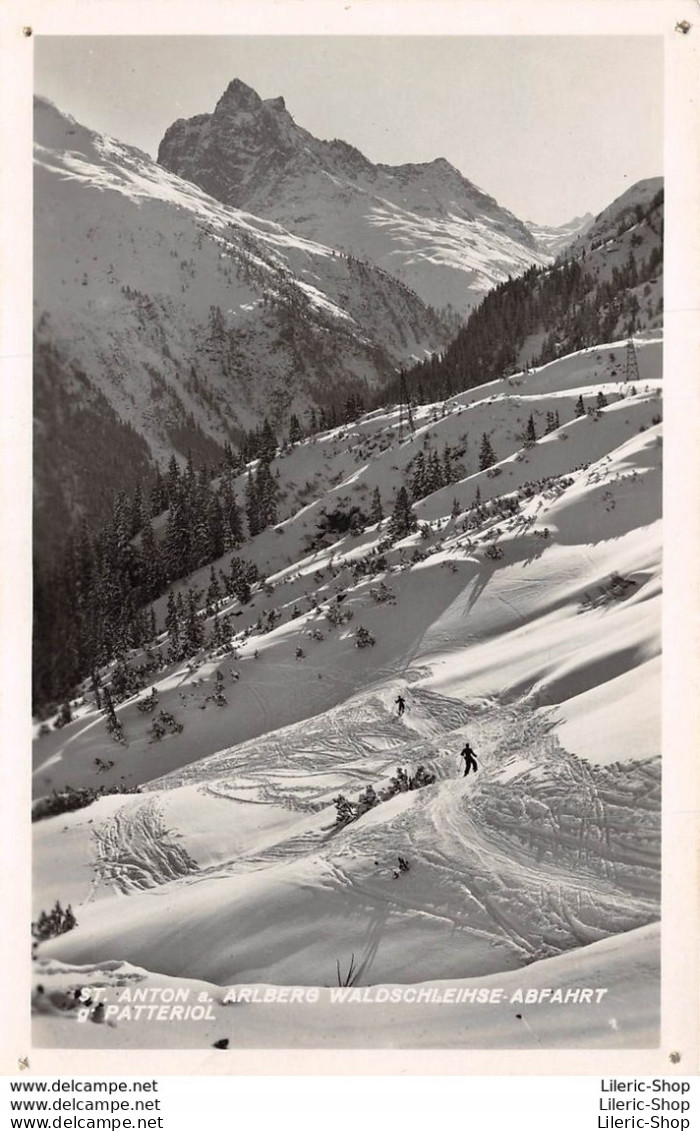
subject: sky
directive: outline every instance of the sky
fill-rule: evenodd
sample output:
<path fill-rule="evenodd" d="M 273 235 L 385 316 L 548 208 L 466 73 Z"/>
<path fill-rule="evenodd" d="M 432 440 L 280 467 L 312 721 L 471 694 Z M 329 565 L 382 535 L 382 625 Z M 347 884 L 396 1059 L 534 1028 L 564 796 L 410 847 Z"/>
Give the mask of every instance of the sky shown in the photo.
<path fill-rule="evenodd" d="M 165 130 L 175 119 L 211 112 L 230 80 L 240 78 L 264 98 L 282 95 L 295 122 L 321 139 L 341 138 L 357 147 L 372 161 L 393 164 L 446 158 L 467 177 L 522 219 L 557 225 L 589 211 L 596 214 L 638 180 L 663 174 L 663 41 L 656 36 L 265 36 L 36 36 L 35 41 L 35 90 L 86 126 L 155 154 Z"/>

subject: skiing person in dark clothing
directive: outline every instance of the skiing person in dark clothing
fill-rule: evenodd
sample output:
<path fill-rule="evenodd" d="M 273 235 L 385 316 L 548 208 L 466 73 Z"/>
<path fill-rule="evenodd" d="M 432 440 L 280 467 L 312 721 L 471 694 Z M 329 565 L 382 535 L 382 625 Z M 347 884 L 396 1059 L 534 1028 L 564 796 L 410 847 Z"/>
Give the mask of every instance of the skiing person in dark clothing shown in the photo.
<path fill-rule="evenodd" d="M 475 753 L 468 742 L 467 742 L 462 750 L 460 756 L 465 761 L 464 776 L 467 776 L 472 768 L 475 772 L 479 769 Z"/>
<path fill-rule="evenodd" d="M 398 709 L 398 717 L 402 716 L 405 710 L 405 700 L 400 694 L 395 701 L 397 705 Z"/>

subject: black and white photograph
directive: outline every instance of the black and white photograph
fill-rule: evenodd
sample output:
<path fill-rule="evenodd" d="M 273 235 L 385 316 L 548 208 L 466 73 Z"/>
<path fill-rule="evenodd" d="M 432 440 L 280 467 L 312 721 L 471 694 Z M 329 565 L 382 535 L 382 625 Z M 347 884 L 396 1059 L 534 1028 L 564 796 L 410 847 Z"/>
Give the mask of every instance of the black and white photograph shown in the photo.
<path fill-rule="evenodd" d="M 663 612 L 662 555 L 664 332 L 664 37 L 627 35 L 33 34 L 32 525 L 31 1032 L 37 1050 L 262 1050 L 655 1050 L 661 1045 Z"/>

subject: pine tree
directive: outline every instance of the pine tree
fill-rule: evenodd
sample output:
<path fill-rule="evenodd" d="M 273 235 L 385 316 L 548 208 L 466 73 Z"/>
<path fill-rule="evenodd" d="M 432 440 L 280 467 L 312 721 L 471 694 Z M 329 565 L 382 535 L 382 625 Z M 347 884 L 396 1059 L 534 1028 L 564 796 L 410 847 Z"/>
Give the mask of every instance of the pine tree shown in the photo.
<path fill-rule="evenodd" d="M 487 433 L 483 433 L 482 438 L 479 455 L 479 468 L 481 472 L 491 467 L 497 462 L 496 457 Z"/>
<path fill-rule="evenodd" d="M 161 473 L 160 465 L 156 463 L 154 479 L 150 492 L 149 505 L 149 512 L 151 517 L 155 517 L 162 513 L 167 507 L 168 502 L 166 486 Z"/>
<path fill-rule="evenodd" d="M 160 548 L 155 539 L 152 522 L 148 519 L 143 526 L 140 547 L 140 556 L 142 564 L 144 594 L 147 600 L 151 600 L 159 596 L 165 584 L 165 571 L 163 567 L 162 557 Z"/>
<path fill-rule="evenodd" d="M 574 414 L 575 418 L 579 418 L 586 415 L 586 411 L 582 395 L 580 395 L 575 405 Z"/>
<path fill-rule="evenodd" d="M 596 401 L 596 408 L 600 410 L 608 406 L 608 402 L 607 398 L 602 391 L 598 391 Z"/>
<path fill-rule="evenodd" d="M 526 444 L 533 444 L 537 442 L 537 437 L 533 414 L 530 414 L 526 427 L 525 440 Z"/>
<path fill-rule="evenodd" d="M 61 933 L 64 933 L 75 928 L 77 925 L 77 921 L 71 906 L 72 905 L 68 904 L 63 915 L 63 920 L 61 929 Z"/>
<path fill-rule="evenodd" d="M 454 476 L 452 464 L 452 453 L 448 444 L 444 446 L 442 458 L 442 475 L 443 485 L 448 485 L 453 482 Z"/>
<path fill-rule="evenodd" d="M 275 457 L 277 450 L 277 440 L 268 419 L 265 418 L 260 434 L 259 449 L 259 455 L 262 460 L 269 464 Z"/>
<path fill-rule="evenodd" d="M 168 512 L 163 548 L 163 558 L 167 580 L 172 581 L 184 576 L 189 570 L 192 548 L 191 525 L 187 512 L 184 498 L 175 499 Z"/>
<path fill-rule="evenodd" d="M 224 549 L 231 549 L 237 547 L 243 540 L 243 527 L 241 510 L 236 500 L 232 471 L 227 466 L 222 475 L 220 490 L 221 508 L 224 536 Z"/>
<path fill-rule="evenodd" d="M 375 645 L 375 638 L 367 628 L 361 625 L 360 625 L 355 634 L 355 646 L 358 648 L 363 648 Z"/>
<path fill-rule="evenodd" d="M 226 543 L 224 520 L 221 506 L 218 496 L 210 490 L 209 494 L 206 520 L 207 528 L 207 555 L 205 561 L 219 558 L 224 554 Z"/>
<path fill-rule="evenodd" d="M 261 530 L 277 522 L 277 487 L 270 470 L 270 464 L 266 461 L 261 461 L 255 479 L 255 488 L 257 497 L 258 515 Z"/>
<path fill-rule="evenodd" d="M 359 794 L 356 805 L 358 818 L 371 809 L 380 803 L 380 799 L 371 783 Z"/>
<path fill-rule="evenodd" d="M 343 826 L 355 820 L 357 816 L 356 805 L 347 799 L 344 795 L 340 794 L 332 800 L 336 807 L 336 817 L 335 824 L 338 826 Z"/>
<path fill-rule="evenodd" d="M 413 512 L 406 487 L 401 486 L 397 493 L 393 510 L 389 523 L 388 530 L 391 537 L 395 539 L 401 539 L 417 529 L 417 520 Z"/>
<path fill-rule="evenodd" d="M 171 662 L 175 661 L 181 658 L 181 641 L 180 637 L 181 623 L 176 601 L 172 589 L 168 597 L 167 608 L 165 620 L 165 628 L 168 633 L 168 656 Z"/>
<path fill-rule="evenodd" d="M 168 469 L 166 483 L 166 487 L 168 506 L 172 507 L 179 497 L 181 481 L 181 472 L 174 453 L 170 458 L 168 465 Z"/>
<path fill-rule="evenodd" d="M 253 472 L 249 471 L 246 477 L 245 492 L 245 506 L 249 537 L 253 539 L 262 529 L 260 518 L 257 485 Z"/>
<path fill-rule="evenodd" d="M 204 634 L 202 623 L 197 612 L 197 597 L 196 592 L 188 586 L 187 595 L 187 603 L 184 630 L 184 642 L 187 653 L 191 655 L 197 652 L 202 645 Z"/>
<path fill-rule="evenodd" d="M 144 507 L 142 486 L 139 479 L 136 485 L 131 501 L 129 511 L 129 533 L 132 538 L 141 530 L 144 520 Z"/>
<path fill-rule="evenodd" d="M 301 442 L 303 438 L 303 430 L 297 414 L 291 414 L 290 418 L 289 433 L 289 441 L 291 445 Z"/>
<path fill-rule="evenodd" d="M 211 565 L 209 584 L 206 595 L 206 609 L 208 616 L 213 613 L 221 596 L 220 588 L 213 564 Z"/>
<path fill-rule="evenodd" d="M 375 486 L 373 493 L 369 520 L 370 524 L 378 524 L 383 520 L 384 515 L 380 491 L 379 487 Z"/>
<path fill-rule="evenodd" d="M 70 703 L 67 699 L 61 707 L 56 722 L 56 726 L 60 728 L 69 724 L 72 720 L 72 713 Z"/>
<path fill-rule="evenodd" d="M 433 450 L 431 453 L 428 460 L 426 472 L 426 494 L 430 494 L 441 489 L 443 485 L 443 471 L 437 451 Z"/>
<path fill-rule="evenodd" d="M 107 731 L 115 742 L 124 743 L 124 738 L 122 725 L 117 716 L 109 690 L 106 686 L 103 690 L 104 702 L 104 709 Z"/>
<path fill-rule="evenodd" d="M 428 493 L 427 478 L 427 471 L 425 457 L 423 452 L 419 450 L 413 462 L 413 473 L 411 485 L 411 490 L 413 498 L 417 500 L 422 499 Z"/>

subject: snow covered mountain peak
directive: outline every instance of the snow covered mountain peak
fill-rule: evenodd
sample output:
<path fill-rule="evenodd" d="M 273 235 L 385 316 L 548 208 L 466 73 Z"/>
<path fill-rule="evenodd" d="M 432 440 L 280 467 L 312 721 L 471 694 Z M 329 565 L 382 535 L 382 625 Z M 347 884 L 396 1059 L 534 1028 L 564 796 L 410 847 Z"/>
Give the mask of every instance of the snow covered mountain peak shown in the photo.
<path fill-rule="evenodd" d="M 442 156 L 426 163 L 376 164 L 343 139 L 319 140 L 293 120 L 282 97 L 263 100 L 241 80 L 233 79 L 211 113 L 174 122 L 165 133 L 158 150 L 158 162 L 223 202 L 279 222 L 291 231 L 379 265 L 416 291 L 423 300 L 438 308 L 450 307 L 464 316 L 493 286 L 549 259 L 526 225 L 467 179 Z"/>

